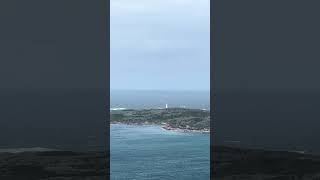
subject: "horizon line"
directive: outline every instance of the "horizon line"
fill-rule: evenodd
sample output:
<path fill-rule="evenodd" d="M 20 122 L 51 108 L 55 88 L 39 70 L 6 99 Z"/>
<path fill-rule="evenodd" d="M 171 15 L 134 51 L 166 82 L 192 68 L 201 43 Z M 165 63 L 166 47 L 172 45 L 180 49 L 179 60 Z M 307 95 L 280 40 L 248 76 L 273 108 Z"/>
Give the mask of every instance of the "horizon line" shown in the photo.
<path fill-rule="evenodd" d="M 110 89 L 110 91 L 177 91 L 181 92 L 182 91 L 197 92 L 210 92 L 210 89 Z"/>

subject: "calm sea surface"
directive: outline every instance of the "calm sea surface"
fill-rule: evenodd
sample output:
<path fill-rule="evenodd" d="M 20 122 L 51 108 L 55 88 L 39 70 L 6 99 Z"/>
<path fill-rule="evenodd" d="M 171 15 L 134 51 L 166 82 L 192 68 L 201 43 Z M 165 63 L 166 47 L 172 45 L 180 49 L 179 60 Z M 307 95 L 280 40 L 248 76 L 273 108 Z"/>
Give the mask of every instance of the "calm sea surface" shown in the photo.
<path fill-rule="evenodd" d="M 129 179 L 144 180 L 156 180 L 160 179 L 171 180 L 197 180 L 208 180 L 209 178 L 210 169 L 209 134 L 193 133 L 184 133 L 169 131 L 162 129 L 161 126 L 139 126 L 133 125 L 111 124 L 111 180 L 125 180 Z"/>
<path fill-rule="evenodd" d="M 206 109 L 210 109 L 210 91 L 151 91 L 147 90 L 143 91 L 142 90 L 138 91 L 131 90 L 131 91 L 120 90 L 110 91 L 110 104 L 111 108 L 130 108 L 134 109 L 155 108 L 164 108 L 167 103 L 169 107 L 182 107 L 187 108 Z"/>

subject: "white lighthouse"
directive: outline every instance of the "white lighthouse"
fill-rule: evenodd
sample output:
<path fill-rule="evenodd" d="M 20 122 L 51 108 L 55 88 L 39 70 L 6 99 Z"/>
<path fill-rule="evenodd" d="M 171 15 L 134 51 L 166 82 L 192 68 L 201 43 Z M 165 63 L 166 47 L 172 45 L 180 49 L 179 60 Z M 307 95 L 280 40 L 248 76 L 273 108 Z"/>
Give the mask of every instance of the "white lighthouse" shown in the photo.
<path fill-rule="evenodd" d="M 168 109 L 168 104 L 166 104 L 165 108 Z"/>

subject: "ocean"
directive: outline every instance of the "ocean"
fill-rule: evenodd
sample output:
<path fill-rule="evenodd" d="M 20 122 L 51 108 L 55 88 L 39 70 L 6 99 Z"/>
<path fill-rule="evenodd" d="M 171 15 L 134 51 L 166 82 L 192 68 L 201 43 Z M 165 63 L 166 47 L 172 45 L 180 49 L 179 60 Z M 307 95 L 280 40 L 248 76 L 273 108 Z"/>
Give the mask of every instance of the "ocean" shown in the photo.
<path fill-rule="evenodd" d="M 169 108 L 172 107 L 194 108 L 199 109 L 210 109 L 210 91 L 171 91 L 139 90 L 112 90 L 110 93 L 110 108 L 129 108 L 133 109 L 156 108 L 164 108 L 167 103 Z"/>
<path fill-rule="evenodd" d="M 170 131 L 165 130 L 158 126 L 145 125 L 141 126 L 134 125 L 112 124 L 110 129 L 111 139 L 111 151 L 110 160 L 111 166 L 110 171 L 112 180 L 125 180 L 129 179 L 134 180 L 158 180 L 162 179 L 169 180 L 208 180 L 210 175 L 210 138 L 209 134 L 193 133 L 186 133 Z"/>
<path fill-rule="evenodd" d="M 228 141 L 235 141 L 239 143 L 233 145 L 253 148 L 292 151 L 304 151 L 308 153 L 313 153 L 320 154 L 320 145 L 318 142 L 320 122 L 320 93 L 316 91 L 289 90 L 285 91 L 251 91 L 217 92 L 217 107 L 216 120 L 213 124 L 214 132 L 213 141 L 218 144 L 224 144 Z"/>
<path fill-rule="evenodd" d="M 111 180 L 125 180 L 129 179 L 134 180 L 156 180 L 160 179 L 171 180 L 193 180 L 197 179 L 202 180 L 208 180 L 210 172 L 210 135 L 198 133 L 184 133 L 165 130 L 160 126 L 142 126 L 130 125 L 112 124 L 110 129 L 111 167 Z M 178 107 L 202 109 L 210 109 L 210 92 L 174 91 L 111 91 L 111 98 L 110 107 L 114 109 L 119 109 L 123 108 L 134 109 L 164 108 L 166 104 L 170 107 Z"/>
<path fill-rule="evenodd" d="M 0 89 L 0 148 L 43 148 L 78 151 L 105 150 L 105 128 L 106 124 L 105 117 L 105 103 L 106 105 L 105 97 L 107 93 L 104 89 Z"/>

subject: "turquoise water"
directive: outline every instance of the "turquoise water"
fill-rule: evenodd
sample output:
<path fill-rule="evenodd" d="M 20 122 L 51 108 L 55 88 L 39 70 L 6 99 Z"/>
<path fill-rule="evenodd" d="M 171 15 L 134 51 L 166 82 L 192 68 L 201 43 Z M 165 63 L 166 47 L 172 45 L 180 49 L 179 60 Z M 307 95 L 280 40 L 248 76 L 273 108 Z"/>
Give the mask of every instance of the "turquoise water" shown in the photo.
<path fill-rule="evenodd" d="M 169 131 L 163 129 L 159 126 L 151 126 L 147 125 L 141 126 L 117 124 L 111 124 L 111 180 L 135 180 L 181 180 L 209 180 L 210 170 L 209 134 L 193 133 L 185 133 Z"/>

